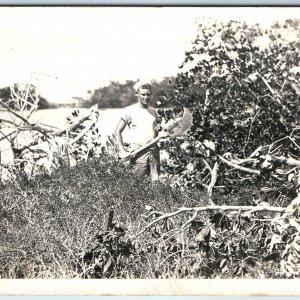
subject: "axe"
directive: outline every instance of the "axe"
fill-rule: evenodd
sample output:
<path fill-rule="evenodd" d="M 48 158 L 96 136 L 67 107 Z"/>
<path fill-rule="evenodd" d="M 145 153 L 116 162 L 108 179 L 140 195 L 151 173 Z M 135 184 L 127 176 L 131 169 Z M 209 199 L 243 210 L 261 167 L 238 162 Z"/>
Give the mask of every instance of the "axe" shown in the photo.
<path fill-rule="evenodd" d="M 174 136 L 179 136 L 189 130 L 192 125 L 193 121 L 193 117 L 192 114 L 189 109 L 185 108 L 184 107 L 184 112 L 182 118 L 173 120 L 169 122 L 163 130 L 163 131 L 159 133 L 157 137 L 143 146 L 134 151 L 130 153 L 126 156 L 121 159 L 125 160 L 133 157 L 139 153 L 140 152 L 148 148 L 158 142 L 161 138 L 165 138 L 171 136 L 176 137 Z"/>

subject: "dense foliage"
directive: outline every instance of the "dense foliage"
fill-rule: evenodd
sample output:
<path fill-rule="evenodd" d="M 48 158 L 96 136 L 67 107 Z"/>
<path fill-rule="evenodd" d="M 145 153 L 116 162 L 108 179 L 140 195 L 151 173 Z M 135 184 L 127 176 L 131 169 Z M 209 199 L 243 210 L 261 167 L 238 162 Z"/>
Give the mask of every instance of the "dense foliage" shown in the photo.
<path fill-rule="evenodd" d="M 299 135 L 300 117 L 299 110 L 300 100 L 299 83 L 300 75 L 299 20 L 289 20 L 282 24 L 275 24 L 270 28 L 262 28 L 258 25 L 249 26 L 245 23 L 234 21 L 224 24 L 217 22 L 208 27 L 207 22 L 198 22 L 198 35 L 191 50 L 186 52 L 186 57 L 182 67 L 183 72 L 178 75 L 170 92 L 159 100 L 161 105 L 171 103 L 187 107 L 192 111 L 194 118 L 194 125 L 186 136 L 160 145 L 165 151 L 165 170 L 176 178 L 178 186 L 203 188 L 209 185 L 211 172 L 214 166 L 218 167 L 218 174 L 216 185 L 219 191 L 228 193 L 235 187 L 239 188 L 242 183 L 254 184 L 258 187 L 278 191 L 277 196 L 281 194 L 287 195 L 291 189 L 295 190 L 295 186 L 282 184 L 293 171 L 294 166 L 285 165 L 277 161 L 276 157 L 292 158 L 299 160 L 300 139 Z M 221 161 L 220 156 L 230 161 L 244 163 L 250 168 L 260 170 L 254 175 L 235 170 Z M 166 119 L 170 118 L 172 111 L 160 110 L 161 115 Z M 292 175 L 288 178 L 292 181 Z"/>

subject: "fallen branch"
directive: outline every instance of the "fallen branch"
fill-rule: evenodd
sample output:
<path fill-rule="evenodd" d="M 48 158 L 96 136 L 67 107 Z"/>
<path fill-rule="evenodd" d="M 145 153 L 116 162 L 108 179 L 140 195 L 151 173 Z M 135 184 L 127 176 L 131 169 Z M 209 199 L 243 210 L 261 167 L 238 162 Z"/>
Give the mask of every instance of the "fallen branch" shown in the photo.
<path fill-rule="evenodd" d="M 97 111 L 97 104 L 93 106 L 84 114 L 85 115 L 74 123 L 70 125 L 68 125 L 56 132 L 50 131 L 49 132 L 54 136 L 60 136 L 66 132 L 70 132 L 69 131 L 74 129 L 80 125 L 83 122 L 89 118 L 91 114 Z M 36 141 L 31 142 L 31 143 L 20 148 L 17 149 L 22 152 L 23 151 L 26 149 L 30 148 L 32 146 L 36 145 Z"/>
<path fill-rule="evenodd" d="M 148 224 L 144 229 L 137 233 L 136 237 L 137 236 L 143 233 L 149 228 L 153 226 L 155 224 L 167 218 L 168 218 L 187 212 L 193 212 L 194 214 L 192 218 L 189 220 L 194 220 L 195 218 L 195 214 L 197 214 L 200 212 L 206 211 L 207 212 L 212 211 L 216 211 L 220 210 L 225 211 L 236 211 L 252 213 L 267 211 L 268 212 L 273 212 L 280 213 L 284 212 L 286 208 L 284 207 L 277 207 L 266 205 L 260 205 L 258 206 L 206 206 L 202 207 L 186 208 L 184 207 L 177 210 L 173 212 L 165 214 L 159 217 Z M 185 228 L 188 225 L 189 221 L 184 224 Z"/>
<path fill-rule="evenodd" d="M 17 113 L 8 106 L 2 102 L 1 98 L 0 100 L 0 105 L 3 107 L 12 114 L 19 118 L 20 119 L 29 126 L 30 126 L 29 130 L 34 130 L 38 131 L 43 134 L 48 133 L 46 132 L 51 132 L 53 131 L 39 126 L 35 124 L 31 123 L 25 118 L 19 114 Z M 13 124 L 15 123 L 5 120 L 0 120 L 2 121 L 6 121 L 8 123 Z M 18 126 L 20 126 L 19 124 Z"/>

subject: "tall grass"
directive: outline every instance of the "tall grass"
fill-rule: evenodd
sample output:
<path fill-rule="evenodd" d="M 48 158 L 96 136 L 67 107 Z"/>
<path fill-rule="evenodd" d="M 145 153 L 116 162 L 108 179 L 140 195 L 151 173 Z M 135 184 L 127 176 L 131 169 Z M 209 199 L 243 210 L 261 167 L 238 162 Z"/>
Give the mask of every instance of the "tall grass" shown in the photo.
<path fill-rule="evenodd" d="M 145 205 L 150 205 L 162 211 L 170 211 L 178 206 L 199 204 L 200 199 L 193 203 L 188 197 L 171 188 L 168 183 L 157 183 L 153 184 L 146 178 L 137 178 L 127 166 L 106 157 L 80 164 L 73 168 L 63 167 L 51 176 L 46 175 L 37 177 L 29 181 L 23 178 L 2 187 L 0 191 L 0 232 L 1 236 L 0 257 L 0 277 L 5 278 L 73 278 L 81 276 L 82 269 L 78 260 L 80 253 L 86 249 L 93 241 L 97 233 L 107 229 L 109 212 L 114 212 L 114 222 L 121 222 L 128 225 L 130 231 L 134 233 L 144 225 L 143 219 L 139 216 L 144 212 Z"/>

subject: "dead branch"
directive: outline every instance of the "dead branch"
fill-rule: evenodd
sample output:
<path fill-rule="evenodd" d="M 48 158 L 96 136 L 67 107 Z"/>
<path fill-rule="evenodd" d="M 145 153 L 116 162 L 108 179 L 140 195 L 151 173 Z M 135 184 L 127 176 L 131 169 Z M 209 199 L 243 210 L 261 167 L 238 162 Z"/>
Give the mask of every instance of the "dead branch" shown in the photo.
<path fill-rule="evenodd" d="M 13 110 L 0 99 L 0 105 L 15 116 L 20 119 L 25 123 L 32 126 L 35 124 L 32 124 L 25 118 L 19 114 L 17 113 Z"/>
<path fill-rule="evenodd" d="M 249 142 L 251 133 L 252 131 L 253 124 L 255 120 L 259 114 L 260 110 L 260 107 L 256 113 L 255 113 L 254 117 L 251 117 L 251 122 L 248 133 L 246 141 L 244 146 L 243 149 L 244 157 L 245 155 L 245 150 Z"/>
<path fill-rule="evenodd" d="M 68 132 L 76 128 L 83 122 L 89 118 L 92 113 L 97 111 L 97 105 L 93 105 L 86 113 L 83 117 L 78 120 L 74 123 L 70 125 L 68 125 L 56 132 L 51 131 L 53 130 L 48 130 L 48 132 L 52 134 L 54 136 L 60 136 L 66 132 Z M 32 141 L 31 143 L 20 148 L 18 150 L 22 152 L 23 151 L 26 149 L 27 149 L 36 144 L 36 141 Z"/>
<path fill-rule="evenodd" d="M 42 133 L 43 134 L 45 134 L 45 132 L 51 132 L 51 130 L 44 128 L 41 127 L 35 124 L 31 123 L 25 118 L 19 114 L 17 113 L 8 106 L 0 99 L 0 105 L 3 107 L 12 114 L 23 121 L 25 124 L 29 125 L 31 130 L 36 130 Z"/>
<path fill-rule="evenodd" d="M 262 80 L 268 89 L 271 93 L 272 95 L 276 96 L 281 100 L 283 100 L 283 98 L 275 92 L 267 81 L 262 75 L 257 72 L 257 74 Z M 268 95 L 271 99 L 282 106 L 284 105 L 277 99 L 269 95 Z"/>

